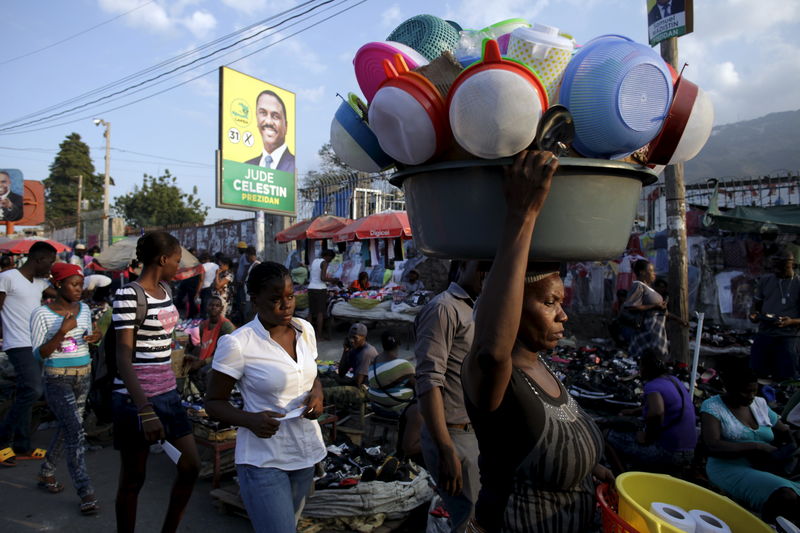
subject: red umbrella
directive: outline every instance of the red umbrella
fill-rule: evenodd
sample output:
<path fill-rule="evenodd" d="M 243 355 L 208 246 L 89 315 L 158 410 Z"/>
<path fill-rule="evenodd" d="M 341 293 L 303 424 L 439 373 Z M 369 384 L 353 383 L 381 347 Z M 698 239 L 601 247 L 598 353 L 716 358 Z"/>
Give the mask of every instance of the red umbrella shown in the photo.
<path fill-rule="evenodd" d="M 0 252 L 6 252 L 16 254 L 27 254 L 33 245 L 38 242 L 46 242 L 55 248 L 58 254 L 65 251 L 71 251 L 71 248 L 60 243 L 49 239 L 35 238 L 29 238 L 25 239 L 13 240 L 0 244 Z"/>
<path fill-rule="evenodd" d="M 359 219 L 338 231 L 333 237 L 334 242 L 342 242 L 367 239 L 402 238 L 409 239 L 413 236 L 406 211 L 390 211 L 375 214 Z"/>
<path fill-rule="evenodd" d="M 303 220 L 281 231 L 275 236 L 275 240 L 280 243 L 285 243 L 298 240 L 309 239 L 324 239 L 331 238 L 338 231 L 349 224 L 351 220 L 329 215 L 322 215 L 311 219 Z"/>

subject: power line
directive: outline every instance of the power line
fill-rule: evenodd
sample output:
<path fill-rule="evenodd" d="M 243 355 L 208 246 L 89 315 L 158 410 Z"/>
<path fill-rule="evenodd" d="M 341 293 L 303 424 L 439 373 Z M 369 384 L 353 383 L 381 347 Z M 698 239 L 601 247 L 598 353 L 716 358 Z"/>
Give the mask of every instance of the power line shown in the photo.
<path fill-rule="evenodd" d="M 122 89 L 68 109 L 54 113 L 32 120 L 1 128 L 0 132 L 36 124 L 89 106 L 119 95 L 173 73 L 192 65 L 202 60 L 207 59 L 221 52 L 232 48 L 237 45 L 254 38 L 259 35 L 265 32 L 279 27 L 285 23 L 308 14 L 325 5 L 333 2 L 336 0 L 324 0 L 323 2 L 300 13 L 289 16 L 288 18 L 271 26 L 262 29 L 250 35 L 200 57 L 196 58 L 189 62 L 173 68 L 172 69 Z"/>
<path fill-rule="evenodd" d="M 12 121 L 0 124 L 0 127 L 10 125 L 20 121 L 58 109 L 79 101 L 143 76 L 198 52 L 235 37 L 264 23 L 278 18 L 312 3 L 317 0 L 308 0 L 308 1 L 288 9 L 226 35 L 187 51 L 174 57 L 110 83 L 77 96 L 21 117 Z"/>
<path fill-rule="evenodd" d="M 187 84 L 210 74 L 217 72 L 217 68 L 213 69 L 169 87 L 129 102 L 88 115 L 78 118 L 46 126 L 19 131 L 4 132 L 0 128 L 0 135 L 21 134 L 36 132 L 41 131 L 90 119 L 98 115 L 112 112 L 121 109 L 162 94 L 176 88 Z M 228 65 L 234 64 L 244 59 L 317 26 L 363 4 L 369 0 L 362 0 L 310 25 L 241 57 L 231 61 Z"/>
<path fill-rule="evenodd" d="M 150 0 L 138 6 L 116 16 L 60 40 L 45 46 L 23 54 L 1 61 L 0 62 L 0 66 L 35 54 L 53 47 L 78 37 L 97 28 L 110 23 L 150 4 L 156 0 Z"/>

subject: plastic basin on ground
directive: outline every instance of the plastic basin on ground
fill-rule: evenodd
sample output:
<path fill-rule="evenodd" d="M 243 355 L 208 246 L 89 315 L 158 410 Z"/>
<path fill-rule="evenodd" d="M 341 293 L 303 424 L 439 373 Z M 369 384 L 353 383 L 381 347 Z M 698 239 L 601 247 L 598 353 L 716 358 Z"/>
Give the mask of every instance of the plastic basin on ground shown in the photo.
<path fill-rule="evenodd" d="M 530 259 L 537 261 L 573 261 L 614 259 L 623 253 L 629 238 L 642 187 L 656 181 L 656 175 L 647 168 L 617 161 L 575 158 L 560 158 L 558 171 L 554 177 L 548 198 L 537 221 L 532 240 Z M 432 257 L 456 259 L 492 259 L 495 255 L 506 212 L 503 190 L 504 166 L 512 164 L 513 158 L 445 162 L 427 166 L 411 167 L 395 174 L 390 182 L 404 189 L 407 209 L 416 246 L 424 254 Z"/>
<path fill-rule="evenodd" d="M 732 533 L 775 533 L 768 525 L 730 499 L 694 484 L 667 475 L 638 472 L 628 472 L 616 478 L 616 488 L 619 498 L 619 516 L 642 533 L 681 533 L 681 530 L 665 522 L 649 511 L 652 502 L 662 502 L 678 506 L 688 511 L 698 509 L 708 512 L 722 520 L 731 528 Z"/>

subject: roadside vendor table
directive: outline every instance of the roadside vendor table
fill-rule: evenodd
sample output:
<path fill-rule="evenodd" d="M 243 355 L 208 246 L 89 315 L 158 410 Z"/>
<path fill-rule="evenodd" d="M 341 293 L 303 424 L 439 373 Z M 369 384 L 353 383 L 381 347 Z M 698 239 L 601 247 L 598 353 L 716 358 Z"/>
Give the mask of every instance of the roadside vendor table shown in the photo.
<path fill-rule="evenodd" d="M 211 449 L 214 455 L 213 464 L 214 464 L 213 471 L 212 487 L 216 489 L 220 486 L 219 482 L 221 474 L 221 452 L 235 448 L 236 443 L 235 439 L 220 441 L 214 441 L 195 435 L 195 440 L 197 445 L 206 447 Z"/>
<path fill-rule="evenodd" d="M 334 304 L 331 309 L 331 318 L 359 322 L 386 323 L 396 324 L 408 330 L 410 339 L 414 339 L 414 323 L 416 316 L 422 308 L 422 306 L 414 307 L 407 307 L 406 311 L 400 312 L 392 311 L 392 301 L 385 301 L 370 309 L 362 309 L 343 301 Z"/>

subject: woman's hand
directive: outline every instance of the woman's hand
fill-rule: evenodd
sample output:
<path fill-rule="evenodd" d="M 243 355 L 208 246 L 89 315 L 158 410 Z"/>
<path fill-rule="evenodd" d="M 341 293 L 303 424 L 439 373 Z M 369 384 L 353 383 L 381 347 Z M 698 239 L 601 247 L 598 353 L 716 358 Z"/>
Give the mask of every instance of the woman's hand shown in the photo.
<path fill-rule="evenodd" d="M 324 406 L 323 403 L 323 394 L 312 389 L 303 404 L 307 407 L 303 416 L 309 419 L 315 420 L 322 414 Z"/>
<path fill-rule="evenodd" d="M 322 414 L 324 406 L 323 401 L 324 396 L 321 382 L 317 376 L 307 397 L 303 403 L 307 408 L 303 416 L 313 420 L 318 418 Z"/>
<path fill-rule="evenodd" d="M 84 335 L 84 341 L 89 344 L 94 344 L 100 341 L 100 340 L 102 336 L 100 331 L 98 330 L 93 330 L 92 334 Z"/>
<path fill-rule="evenodd" d="M 254 434 L 260 438 L 270 438 L 278 431 L 280 424 L 278 418 L 282 418 L 284 414 L 268 411 L 264 411 L 259 413 L 249 413 L 249 422 L 246 427 L 251 430 Z"/>
<path fill-rule="evenodd" d="M 77 327 L 77 318 L 73 313 L 68 311 L 64 317 L 64 318 L 59 329 L 61 333 L 65 334 Z"/>
<path fill-rule="evenodd" d="M 772 453 L 778 449 L 778 448 L 768 443 L 764 442 L 757 442 L 756 445 L 756 451 L 768 454 Z"/>
<path fill-rule="evenodd" d="M 550 152 L 523 151 L 516 158 L 512 166 L 505 168 L 504 188 L 507 208 L 510 212 L 526 215 L 539 213 L 546 199 L 550 189 L 552 178 L 558 167 L 558 158 Z"/>
<path fill-rule="evenodd" d="M 608 468 L 598 463 L 593 469 L 592 474 L 596 484 L 602 483 L 606 483 L 613 484 L 615 481 L 615 477 L 612 471 Z"/>
<path fill-rule="evenodd" d="M 142 429 L 146 441 L 152 443 L 165 439 L 165 432 L 162 424 L 159 418 L 154 411 L 148 411 L 139 414 Z"/>

